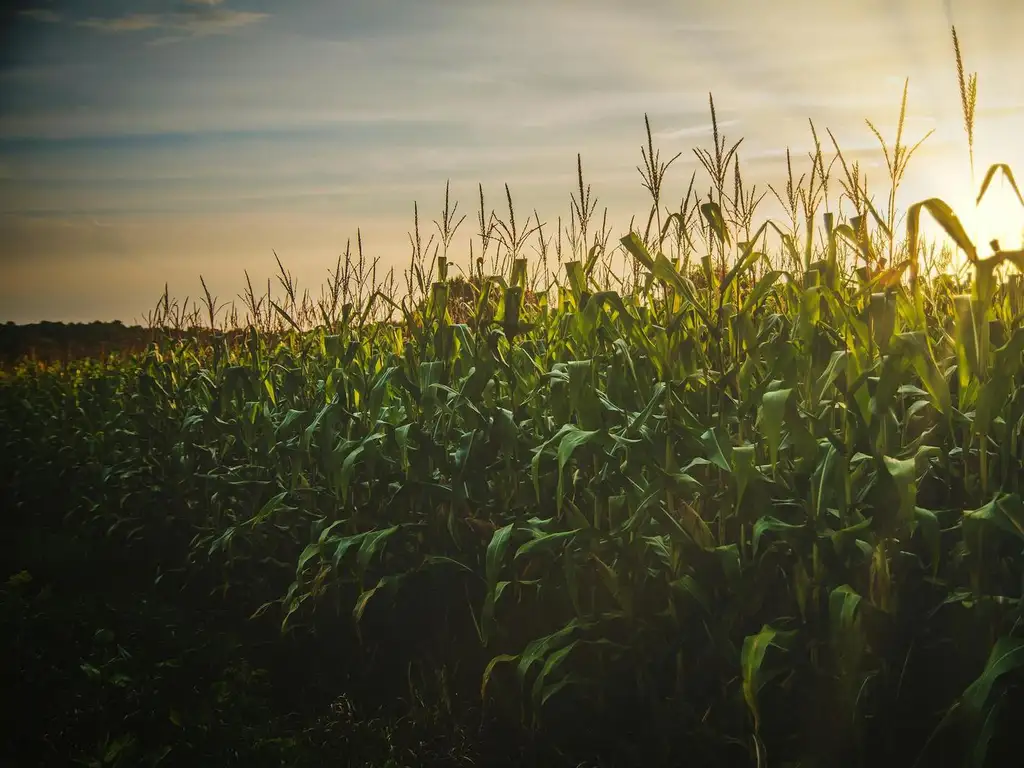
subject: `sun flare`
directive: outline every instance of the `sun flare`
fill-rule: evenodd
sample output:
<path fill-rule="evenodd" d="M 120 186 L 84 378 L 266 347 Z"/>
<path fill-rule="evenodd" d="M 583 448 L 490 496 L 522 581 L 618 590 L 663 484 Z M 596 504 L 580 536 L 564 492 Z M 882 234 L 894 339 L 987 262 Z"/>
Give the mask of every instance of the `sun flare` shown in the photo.
<path fill-rule="evenodd" d="M 979 257 L 984 258 L 994 254 L 993 245 L 997 244 L 1001 251 L 1018 250 L 1024 248 L 1024 207 L 1014 187 L 1000 171 L 993 177 L 980 202 L 970 192 L 972 186 L 968 174 L 948 174 L 949 182 L 945 184 L 936 182 L 937 196 L 949 204 L 977 251 Z M 936 244 L 953 245 L 952 241 L 935 221 L 926 215 L 921 220 L 921 231 L 925 241 L 933 240 Z M 959 272 L 967 266 L 966 254 L 957 249 L 946 271 Z M 976 189 L 980 189 L 988 169 L 988 165 L 978 170 Z M 963 190 L 956 193 L 950 190 Z"/>
<path fill-rule="evenodd" d="M 1024 205 L 1018 198 L 1011 185 L 1004 180 L 997 178 L 990 186 L 980 204 L 972 204 L 963 209 L 962 220 L 964 226 L 981 253 L 988 253 L 992 241 L 997 241 L 1002 250 L 1016 250 L 1024 247 Z"/>

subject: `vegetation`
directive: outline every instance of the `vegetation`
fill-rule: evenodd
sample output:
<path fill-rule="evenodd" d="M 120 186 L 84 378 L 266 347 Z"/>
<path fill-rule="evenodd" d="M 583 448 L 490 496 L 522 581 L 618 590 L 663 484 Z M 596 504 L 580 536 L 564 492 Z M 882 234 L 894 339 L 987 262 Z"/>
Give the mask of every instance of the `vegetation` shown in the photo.
<path fill-rule="evenodd" d="M 979 252 L 945 202 L 925 199 L 898 221 L 894 195 L 913 151 L 902 138 L 905 93 L 895 145 L 882 145 L 891 175 L 886 205 L 875 206 L 858 165 L 816 146 L 807 172 L 776 193 L 791 221 L 753 226 L 761 193 L 744 185 L 737 148 L 715 130 L 713 147 L 695 151 L 712 184 L 706 198 L 690 189 L 678 210 L 667 210 L 660 196 L 667 169 L 648 132 L 640 174 L 653 199 L 647 219 L 614 244 L 580 167 L 568 222 L 549 234 L 534 215 L 518 224 L 510 193 L 504 219 L 479 204 L 479 248 L 461 279 L 450 275 L 449 247 L 462 220 L 446 199 L 436 241 L 422 242 L 417 214 L 404 299 L 391 272 L 380 281 L 360 245 L 337 265 L 321 298 L 312 301 L 281 265 L 281 298 L 248 290 L 241 324 L 204 288 L 205 334 L 158 337 L 144 353 L 47 365 L 23 363 L 3 375 L 3 485 L 16 567 L 3 598 L 22 670 L 37 670 L 58 656 L 81 664 L 13 690 L 63 690 L 43 731 L 31 744 L 37 764 L 75 757 L 95 765 L 253 761 L 265 764 L 341 764 L 788 765 L 993 765 L 1011 750 L 1024 699 L 1024 504 L 1021 497 L 1024 415 L 1024 250 Z M 953 255 L 921 244 L 922 214 L 938 222 L 968 261 L 966 276 L 936 270 Z M 157 328 L 195 325 L 166 293 L 149 320 Z M 976 82 L 959 65 L 969 137 Z M 996 165 L 982 179 L 982 196 L 998 174 L 1017 190 L 1010 168 Z M 524 252 L 532 242 L 540 255 L 531 268 Z"/>
<path fill-rule="evenodd" d="M 75 358 L 87 357 L 104 358 L 109 350 L 124 353 L 135 351 L 144 352 L 148 343 L 155 339 L 153 330 L 137 326 L 127 326 L 115 321 L 110 323 L 94 322 L 89 324 L 44 322 L 25 325 L 15 325 L 12 321 L 0 326 L 0 362 L 9 366 L 23 359 L 46 362 L 67 362 Z"/>

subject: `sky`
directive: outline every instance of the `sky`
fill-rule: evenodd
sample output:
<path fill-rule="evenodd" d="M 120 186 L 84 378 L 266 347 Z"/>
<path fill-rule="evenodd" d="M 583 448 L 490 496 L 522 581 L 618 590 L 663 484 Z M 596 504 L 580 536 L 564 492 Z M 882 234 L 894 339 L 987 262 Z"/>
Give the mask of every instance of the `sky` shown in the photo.
<path fill-rule="evenodd" d="M 503 206 L 504 184 L 509 184 L 520 222 L 535 208 L 549 227 L 569 210 L 578 152 L 601 209 L 607 206 L 616 239 L 649 207 L 638 171 L 646 112 L 664 159 L 682 152 L 666 183 L 666 200 L 679 200 L 697 163 L 690 148 L 711 146 L 708 93 L 713 92 L 721 130 L 730 141 L 743 138 L 740 154 L 747 184 L 780 183 L 789 146 L 800 173 L 808 171 L 809 121 L 834 133 L 846 153 L 861 161 L 880 200 L 885 163 L 865 119 L 892 137 L 905 78 L 910 78 L 906 132 L 912 141 L 935 129 L 910 166 L 903 202 L 939 195 L 961 210 L 971 198 L 966 145 L 948 25 L 956 23 L 968 71 L 978 71 L 977 166 L 1004 161 L 1024 172 L 1024 88 L 1015 74 L 1024 71 L 1024 4 L 1016 0 L 866 0 L 832 5 L 824 0 L 515 0 L 28 0 L 0 10 L 0 322 L 141 320 L 167 285 L 178 298 L 197 295 L 201 274 L 214 293 L 229 300 L 241 292 L 245 271 L 261 282 L 275 271 L 274 250 L 314 295 L 358 227 L 367 253 L 386 267 L 407 264 L 414 200 L 426 233 L 443 205 L 446 179 L 467 218 L 454 242 L 453 259 L 466 263 L 480 182 L 490 208 Z"/>

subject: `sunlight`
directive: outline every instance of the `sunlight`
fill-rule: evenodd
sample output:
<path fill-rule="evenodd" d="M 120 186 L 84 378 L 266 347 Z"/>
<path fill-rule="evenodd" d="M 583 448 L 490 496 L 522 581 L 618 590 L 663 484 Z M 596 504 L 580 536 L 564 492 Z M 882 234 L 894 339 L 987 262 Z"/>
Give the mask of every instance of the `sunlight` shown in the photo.
<path fill-rule="evenodd" d="M 964 210 L 963 223 L 982 254 L 988 255 L 990 248 L 989 243 L 997 239 L 1002 250 L 1015 250 L 1024 247 L 1024 208 L 1009 183 L 1000 174 L 992 183 L 978 207 L 971 205 Z"/>
<path fill-rule="evenodd" d="M 1024 210 L 1011 185 L 999 174 L 992 182 L 980 204 L 969 195 L 961 195 L 948 201 L 963 225 L 981 258 L 987 258 L 993 254 L 992 242 L 997 240 L 1001 250 L 1006 251 L 1024 248 Z M 966 256 L 958 250 L 949 269 L 955 273 L 966 267 Z M 984 175 L 979 173 L 979 188 Z"/>
<path fill-rule="evenodd" d="M 942 175 L 947 184 L 934 180 L 935 195 L 950 205 L 982 258 L 993 255 L 992 241 L 996 239 L 1002 251 L 1024 249 L 1024 209 L 1013 188 L 1001 172 L 996 174 L 980 203 L 976 203 L 976 195 L 970 194 L 971 184 L 968 172 L 950 172 Z M 932 240 L 937 243 L 953 245 L 952 241 L 934 220 L 925 213 L 921 221 L 922 236 L 926 242 Z M 955 273 L 966 267 L 966 255 L 958 249 L 947 269 Z M 977 187 L 979 190 L 989 166 L 979 165 L 977 175 Z"/>

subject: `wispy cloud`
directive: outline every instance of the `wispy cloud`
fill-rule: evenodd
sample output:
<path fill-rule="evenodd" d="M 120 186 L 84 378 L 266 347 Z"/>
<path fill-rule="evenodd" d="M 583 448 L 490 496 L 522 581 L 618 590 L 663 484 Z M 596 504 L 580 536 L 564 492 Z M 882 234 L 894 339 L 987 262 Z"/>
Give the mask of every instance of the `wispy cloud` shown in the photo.
<path fill-rule="evenodd" d="M 61 22 L 63 17 L 59 14 L 49 9 L 41 8 L 30 8 L 19 11 L 21 16 L 41 23 L 49 23 L 53 24 Z"/>
<path fill-rule="evenodd" d="M 710 123 L 700 125 L 688 126 L 677 129 L 656 132 L 652 135 L 657 138 L 672 139 L 694 137 L 712 133 L 714 126 Z M 721 129 L 735 126 L 740 124 L 740 120 L 737 119 L 718 121 L 718 128 Z"/>
<path fill-rule="evenodd" d="M 80 26 L 104 32 L 118 33 L 140 31 L 160 27 L 162 20 L 159 15 L 151 14 L 129 14 L 125 16 L 104 18 L 93 17 L 77 22 Z"/>
<path fill-rule="evenodd" d="M 126 33 L 150 30 L 160 30 L 172 33 L 153 42 L 159 43 L 173 42 L 193 37 L 223 33 L 262 21 L 269 17 L 267 13 L 232 9 L 227 7 L 222 0 L 183 0 L 175 11 L 164 13 L 137 13 L 106 17 L 91 17 L 78 22 L 80 26 L 107 33 Z"/>

